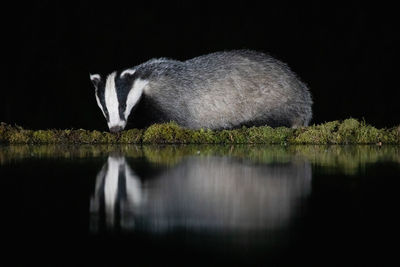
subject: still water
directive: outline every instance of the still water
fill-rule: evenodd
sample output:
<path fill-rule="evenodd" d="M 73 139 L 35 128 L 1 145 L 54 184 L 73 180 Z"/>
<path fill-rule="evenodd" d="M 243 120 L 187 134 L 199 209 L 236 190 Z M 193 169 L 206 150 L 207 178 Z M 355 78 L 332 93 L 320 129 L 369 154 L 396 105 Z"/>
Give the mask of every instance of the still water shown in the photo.
<path fill-rule="evenodd" d="M 124 266 L 227 266 L 363 266 L 368 265 L 395 266 L 397 247 L 393 243 L 398 225 L 395 221 L 398 210 L 398 187 L 400 175 L 400 146 L 267 146 L 253 145 L 231 146 L 0 146 L 0 176 L 3 201 L 2 221 L 6 224 L 2 238 L 7 247 L 3 254 L 17 252 L 19 256 L 13 258 L 13 266 L 38 264 L 48 266 L 95 265 Z"/>

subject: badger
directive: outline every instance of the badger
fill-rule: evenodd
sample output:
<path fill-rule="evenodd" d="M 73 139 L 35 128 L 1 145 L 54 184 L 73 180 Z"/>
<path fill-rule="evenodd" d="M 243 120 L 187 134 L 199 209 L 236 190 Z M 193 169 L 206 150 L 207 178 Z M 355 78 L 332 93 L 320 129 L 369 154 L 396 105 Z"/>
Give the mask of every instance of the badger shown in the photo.
<path fill-rule="evenodd" d="M 267 125 L 273 127 L 283 126 L 296 128 L 302 126 L 307 126 L 312 116 L 312 99 L 308 88 L 286 64 L 264 53 L 248 50 L 229 51 L 217 52 L 183 61 L 174 60 L 165 58 L 153 59 L 134 67 L 113 72 L 107 75 L 91 74 L 90 78 L 95 88 L 96 101 L 106 119 L 110 132 L 120 132 L 126 127 L 130 114 L 134 113 L 131 121 L 134 127 L 146 127 L 155 123 L 174 121 L 182 127 L 193 129 L 205 128 L 214 130 Z"/>
<path fill-rule="evenodd" d="M 286 224 L 295 213 L 300 200 L 309 195 L 311 191 L 312 172 L 310 163 L 300 157 L 291 160 L 284 164 L 257 164 L 249 160 L 245 161 L 235 158 L 220 156 L 209 155 L 185 157 L 181 161 L 166 168 L 159 165 L 157 171 L 140 175 L 140 169 L 132 168 L 123 154 L 119 153 L 111 153 L 96 178 L 95 189 L 90 202 L 91 223 L 94 231 L 99 228 L 99 218 L 104 218 L 107 226 L 111 228 L 118 227 L 118 221 L 124 230 L 142 230 L 159 231 L 175 229 L 181 227 L 188 229 L 208 229 L 241 230 L 274 229 Z"/>

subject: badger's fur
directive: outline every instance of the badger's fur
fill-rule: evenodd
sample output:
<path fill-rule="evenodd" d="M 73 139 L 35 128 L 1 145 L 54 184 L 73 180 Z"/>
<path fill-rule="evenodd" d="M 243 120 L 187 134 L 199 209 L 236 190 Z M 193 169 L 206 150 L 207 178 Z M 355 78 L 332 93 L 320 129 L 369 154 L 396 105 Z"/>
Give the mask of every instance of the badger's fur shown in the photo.
<path fill-rule="evenodd" d="M 113 72 L 104 78 L 97 74 L 91 75 L 91 79 L 96 89 L 96 100 L 107 120 L 110 130 L 114 133 L 125 128 L 129 116 L 133 108 L 136 108 L 132 120 L 135 127 L 144 127 L 157 122 L 175 121 L 182 126 L 194 129 L 202 128 L 219 129 L 226 129 L 244 126 L 258 126 L 262 125 L 295 127 L 308 125 L 312 115 L 312 100 L 307 86 L 297 78 L 287 65 L 265 54 L 247 50 L 239 50 L 226 52 L 218 52 L 194 58 L 183 62 L 164 58 L 154 59 L 132 68 Z"/>

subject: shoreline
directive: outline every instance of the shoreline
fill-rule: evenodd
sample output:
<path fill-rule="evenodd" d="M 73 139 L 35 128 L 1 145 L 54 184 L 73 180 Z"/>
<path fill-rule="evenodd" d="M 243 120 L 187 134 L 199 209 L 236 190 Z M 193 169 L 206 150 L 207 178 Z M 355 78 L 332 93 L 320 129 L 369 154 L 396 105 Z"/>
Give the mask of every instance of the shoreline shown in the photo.
<path fill-rule="evenodd" d="M 400 125 L 396 127 L 378 129 L 362 121 L 351 118 L 341 121 L 334 121 L 295 129 L 284 127 L 272 128 L 268 126 L 252 127 L 245 127 L 229 130 L 207 130 L 203 129 L 195 130 L 183 128 L 172 122 L 153 125 L 145 129 L 129 129 L 115 134 L 108 132 L 102 132 L 95 130 L 73 129 L 60 130 L 56 129 L 44 130 L 33 130 L 25 129 L 19 126 L 13 126 L 4 122 L 0 123 L 0 143 L 11 144 L 269 144 L 292 145 L 307 144 L 318 145 L 341 144 L 393 144 L 400 145 Z"/>

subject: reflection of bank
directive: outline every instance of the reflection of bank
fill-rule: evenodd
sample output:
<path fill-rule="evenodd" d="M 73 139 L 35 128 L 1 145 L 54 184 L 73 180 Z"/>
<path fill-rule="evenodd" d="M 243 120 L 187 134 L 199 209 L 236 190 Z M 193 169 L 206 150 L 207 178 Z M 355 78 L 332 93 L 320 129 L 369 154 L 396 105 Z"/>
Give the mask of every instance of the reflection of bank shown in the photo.
<path fill-rule="evenodd" d="M 168 231 L 177 228 L 191 230 L 251 230 L 274 229 L 286 225 L 304 198 L 311 192 L 311 168 L 309 163 L 298 159 L 285 163 L 255 164 L 227 157 L 205 156 L 189 157 L 172 167 L 167 168 L 155 178 L 141 180 L 129 166 L 123 156 L 110 156 L 97 176 L 95 192 L 91 200 L 92 230 L 97 230 L 103 220 L 108 228 L 120 227 L 126 230 Z"/>

